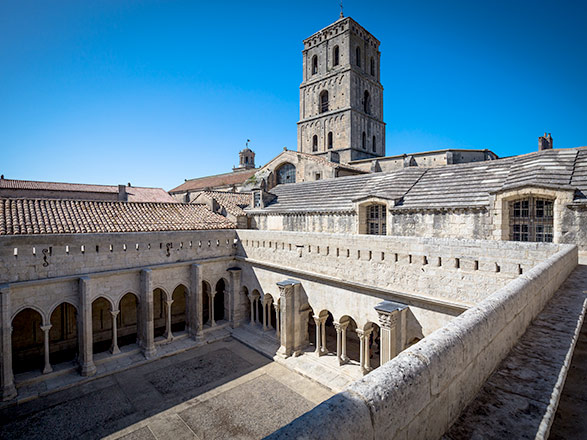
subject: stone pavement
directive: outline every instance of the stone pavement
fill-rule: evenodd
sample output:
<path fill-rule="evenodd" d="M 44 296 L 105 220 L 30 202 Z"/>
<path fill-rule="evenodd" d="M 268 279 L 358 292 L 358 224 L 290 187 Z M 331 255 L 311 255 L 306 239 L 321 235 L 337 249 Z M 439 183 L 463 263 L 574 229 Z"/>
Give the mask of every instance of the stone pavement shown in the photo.
<path fill-rule="evenodd" d="M 252 439 L 261 438 L 296 418 L 331 396 L 332 392 L 276 363 L 271 361 L 235 340 L 218 342 L 160 359 L 39 398 L 0 410 L 0 439 L 93 439 L 97 438 L 118 439 Z"/>
<path fill-rule="evenodd" d="M 544 309 L 528 328 L 526 332 L 491 376 L 474 399 L 444 436 L 443 440 L 480 439 L 491 439 L 500 440 L 512 438 L 521 439 L 545 438 L 553 422 L 559 399 L 566 423 L 572 425 L 569 430 L 562 429 L 563 437 L 556 437 L 556 430 L 552 432 L 552 438 L 578 439 L 586 436 L 565 435 L 571 432 L 580 432 L 572 428 L 578 425 L 585 427 L 585 416 L 587 412 L 587 394 L 585 386 L 585 357 L 583 352 L 582 380 L 580 370 L 575 380 L 570 375 L 568 385 L 576 391 L 573 395 L 561 394 L 572 357 L 574 348 L 578 347 L 579 363 L 581 359 L 580 333 L 587 305 L 587 266 L 579 264 Z M 577 414 L 577 420 L 573 420 L 573 414 Z M 583 334 L 583 348 L 586 341 Z"/>

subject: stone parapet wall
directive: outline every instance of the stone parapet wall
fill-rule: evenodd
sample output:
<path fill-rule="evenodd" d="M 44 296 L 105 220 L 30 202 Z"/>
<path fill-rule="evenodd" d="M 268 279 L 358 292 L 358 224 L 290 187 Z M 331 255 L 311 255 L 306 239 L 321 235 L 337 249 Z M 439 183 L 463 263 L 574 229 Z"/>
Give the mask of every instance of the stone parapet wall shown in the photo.
<path fill-rule="evenodd" d="M 0 284 L 76 275 L 145 266 L 228 256 L 234 255 L 235 230 L 207 230 L 205 231 L 94 234 L 75 234 L 6 236 L 0 237 Z"/>
<path fill-rule="evenodd" d="M 525 331 L 529 325 L 577 265 L 578 251 L 575 245 L 562 245 L 558 252 L 537 265 L 446 325 L 349 387 L 346 391 L 335 396 L 267 438 L 274 439 L 291 438 L 340 439 L 370 438 L 375 439 L 440 438 L 474 397 L 483 384 Z"/>
<path fill-rule="evenodd" d="M 477 303 L 486 298 L 489 294 L 560 250 L 563 245 L 471 240 L 460 240 L 339 234 L 327 234 L 238 230 L 239 243 L 237 251 L 238 255 L 257 261 L 279 265 L 285 269 L 295 269 L 390 290 L 447 300 L 467 306 Z"/>

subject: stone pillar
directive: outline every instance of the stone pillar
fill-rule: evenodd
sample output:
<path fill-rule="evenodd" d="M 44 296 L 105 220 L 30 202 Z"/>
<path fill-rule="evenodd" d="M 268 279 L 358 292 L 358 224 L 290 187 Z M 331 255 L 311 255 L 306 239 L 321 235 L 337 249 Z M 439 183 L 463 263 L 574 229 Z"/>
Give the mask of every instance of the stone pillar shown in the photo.
<path fill-rule="evenodd" d="M 156 352 L 154 341 L 154 315 L 153 292 L 152 271 L 149 269 L 142 269 L 140 276 L 140 296 L 141 300 L 140 304 L 139 317 L 140 330 L 139 335 L 139 344 L 146 359 L 152 358 Z"/>
<path fill-rule="evenodd" d="M 2 284 L 0 288 L 0 353 L 1 357 L 0 368 L 1 375 L 0 379 L 1 383 L 1 397 L 4 402 L 17 396 L 12 367 L 12 342 L 11 335 L 12 331 L 11 322 L 10 287 L 8 284 Z"/>
<path fill-rule="evenodd" d="M 280 293 L 281 323 L 280 341 L 281 343 L 277 354 L 283 357 L 289 357 L 294 353 L 296 342 L 296 307 L 295 290 L 296 286 L 300 284 L 298 281 L 290 280 L 286 280 L 281 282 L 277 283 Z"/>
<path fill-rule="evenodd" d="M 167 300 L 165 301 L 166 307 L 166 312 L 167 316 L 166 321 L 166 328 L 165 337 L 167 341 L 171 341 L 173 340 L 173 336 L 171 328 L 172 312 L 171 308 L 173 301 L 174 300 Z"/>
<path fill-rule="evenodd" d="M 264 297 L 262 304 L 263 314 L 263 331 L 265 331 L 268 329 L 267 324 L 267 303 Z"/>
<path fill-rule="evenodd" d="M 364 333 L 364 338 L 365 342 L 364 344 L 365 348 L 364 363 L 364 372 L 367 373 L 372 370 L 371 366 L 370 365 L 370 355 L 371 357 L 370 348 L 370 337 L 373 331 L 372 327 L 371 329 L 365 330 Z"/>
<path fill-rule="evenodd" d="M 93 359 L 93 339 L 92 316 L 92 280 L 88 277 L 80 277 L 78 284 L 79 302 L 80 306 L 78 316 L 78 338 L 79 352 L 78 357 L 80 368 L 80 374 L 83 376 L 90 376 L 96 373 L 96 368 Z"/>
<path fill-rule="evenodd" d="M 188 302 L 187 307 L 189 311 L 187 318 L 188 334 L 195 339 L 202 334 L 203 323 L 202 322 L 202 304 L 201 267 L 197 264 L 192 264 L 190 267 L 190 288 L 188 294 Z"/>
<path fill-rule="evenodd" d="M 340 325 L 340 323 L 335 321 L 334 323 L 333 323 L 336 330 L 337 336 L 337 358 L 339 365 L 343 365 L 342 358 L 342 329 Z"/>
<path fill-rule="evenodd" d="M 321 346 L 320 348 L 321 354 L 327 354 L 328 350 L 326 346 L 326 336 L 325 323 L 328 317 L 329 316 L 325 316 L 320 318 L 321 330 Z"/>
<path fill-rule="evenodd" d="M 316 344 L 315 353 L 318 356 L 322 355 L 321 354 L 321 346 L 320 329 L 321 331 L 320 319 L 318 316 L 314 315 L 312 317 L 315 323 L 316 328 L 315 331 L 315 342 Z"/>
<path fill-rule="evenodd" d="M 260 297 L 255 297 L 254 300 L 255 321 L 255 324 L 260 324 L 258 309 L 258 303 L 260 299 Z"/>
<path fill-rule="evenodd" d="M 47 374 L 52 372 L 53 370 L 50 363 L 50 357 L 49 334 L 50 330 L 53 326 L 49 324 L 41 326 L 41 330 L 43 331 L 44 335 L 44 363 L 43 374 Z"/>
<path fill-rule="evenodd" d="M 216 323 L 214 317 L 215 311 L 215 307 L 214 300 L 216 293 L 215 291 L 211 291 L 209 295 L 209 302 L 210 308 L 209 306 L 210 322 L 210 326 L 212 327 L 216 326 Z"/>
<path fill-rule="evenodd" d="M 359 338 L 360 342 L 360 359 L 359 364 L 364 375 L 365 373 L 365 367 L 364 369 L 365 361 L 365 335 L 364 331 L 360 329 L 356 329 L 356 332 Z"/>
<path fill-rule="evenodd" d="M 118 339 L 117 330 L 117 317 L 119 313 L 119 310 L 112 310 L 110 311 L 112 318 L 112 339 L 111 350 L 110 350 L 112 354 L 116 354 L 120 353 L 120 350 L 118 344 L 117 337 Z"/>
<path fill-rule="evenodd" d="M 380 325 L 380 364 L 382 365 L 397 355 L 398 352 L 397 347 L 397 325 L 399 312 L 394 312 L 390 313 L 378 310 Z"/>
<path fill-rule="evenodd" d="M 342 333 L 341 337 L 342 341 L 342 350 L 341 359 L 343 364 L 349 363 L 349 359 L 347 355 L 347 329 L 349 324 L 348 320 L 347 322 L 339 324 L 341 328 L 341 333 Z"/>
<path fill-rule="evenodd" d="M 276 336 L 279 340 L 280 334 L 280 307 L 278 303 L 274 301 L 273 305 L 276 313 Z"/>
<path fill-rule="evenodd" d="M 254 307 L 255 303 L 255 299 L 253 298 L 252 294 L 248 293 L 248 298 L 250 302 L 250 325 L 253 326 L 255 325 L 255 311 Z"/>
<path fill-rule="evenodd" d="M 242 270 L 238 267 L 233 267 L 228 269 L 230 276 L 230 285 L 229 308 L 229 321 L 232 327 L 238 326 L 243 318 L 242 316 L 240 295 L 241 285 Z"/>

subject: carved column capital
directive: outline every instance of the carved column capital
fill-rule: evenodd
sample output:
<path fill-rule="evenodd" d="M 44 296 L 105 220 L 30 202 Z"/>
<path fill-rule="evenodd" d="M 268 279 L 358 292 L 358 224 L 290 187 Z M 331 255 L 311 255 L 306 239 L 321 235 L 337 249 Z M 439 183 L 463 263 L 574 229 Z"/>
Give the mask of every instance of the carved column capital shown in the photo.
<path fill-rule="evenodd" d="M 53 325 L 50 324 L 41 326 L 40 327 L 43 332 L 48 332 L 53 327 L 51 326 Z"/>
<path fill-rule="evenodd" d="M 366 335 L 364 331 L 360 329 L 357 328 L 355 331 L 358 336 L 360 340 L 364 340 Z"/>
<path fill-rule="evenodd" d="M 379 319 L 381 327 L 387 328 L 390 329 L 395 327 L 397 323 L 398 313 L 389 313 L 378 311 Z"/>

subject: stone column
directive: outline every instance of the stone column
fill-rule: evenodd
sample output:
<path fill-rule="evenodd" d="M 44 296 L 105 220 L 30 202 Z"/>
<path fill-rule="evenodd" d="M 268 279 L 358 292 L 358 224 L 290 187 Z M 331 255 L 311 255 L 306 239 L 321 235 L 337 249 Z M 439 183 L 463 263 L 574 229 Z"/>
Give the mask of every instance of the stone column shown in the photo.
<path fill-rule="evenodd" d="M 93 350 L 92 305 L 92 280 L 88 277 L 80 277 L 78 284 L 79 304 L 80 304 L 78 316 L 78 340 L 79 350 L 78 358 L 80 369 L 81 376 L 90 376 L 96 373 L 96 368 L 93 359 Z"/>
<path fill-rule="evenodd" d="M 260 324 L 258 309 L 258 305 L 260 298 L 261 297 L 255 297 L 254 300 L 255 319 L 255 324 Z"/>
<path fill-rule="evenodd" d="M 112 354 L 116 354 L 120 353 L 120 350 L 118 344 L 117 337 L 118 339 L 117 330 L 117 317 L 119 313 L 119 310 L 112 310 L 110 311 L 112 318 L 112 341 L 111 350 L 110 350 Z"/>
<path fill-rule="evenodd" d="M 12 367 L 12 345 L 11 332 L 12 334 L 11 319 L 10 288 L 9 284 L 2 284 L 0 287 L 0 352 L 1 359 L 0 368 L 1 375 L 0 379 L 1 383 L 1 397 L 4 402 L 17 396 Z"/>
<path fill-rule="evenodd" d="M 280 340 L 281 344 L 277 354 L 283 357 L 289 357 L 294 353 L 296 342 L 296 310 L 295 287 L 300 284 L 298 281 L 290 280 L 287 280 L 277 283 L 280 292 L 281 324 Z"/>
<path fill-rule="evenodd" d="M 188 294 L 188 302 L 187 307 L 189 310 L 187 323 L 188 329 L 188 334 L 195 339 L 201 335 L 203 326 L 202 319 L 202 314 L 201 270 L 201 266 L 197 264 L 192 264 L 190 267 L 190 288 Z"/>
<path fill-rule="evenodd" d="M 250 302 L 250 325 L 253 326 L 255 325 L 255 308 L 254 310 L 255 301 L 252 295 L 250 293 L 247 295 Z"/>
<path fill-rule="evenodd" d="M 372 370 L 371 366 L 370 365 L 370 337 L 373 331 L 372 327 L 371 329 L 365 330 L 364 333 L 364 337 L 365 341 L 364 346 L 365 350 L 364 361 L 364 372 L 367 373 Z"/>
<path fill-rule="evenodd" d="M 364 375 L 365 373 L 365 368 L 364 370 L 365 360 L 365 335 L 364 331 L 360 329 L 356 329 L 356 332 L 359 338 L 360 342 L 360 359 L 359 364 Z"/>
<path fill-rule="evenodd" d="M 264 298 L 262 303 L 263 315 L 263 331 L 265 331 L 268 329 L 267 324 L 267 303 Z"/>
<path fill-rule="evenodd" d="M 172 304 L 175 301 L 171 300 L 167 300 L 165 301 L 166 307 L 166 316 L 167 314 L 166 322 L 166 326 L 165 337 L 167 341 L 171 341 L 173 340 L 173 336 L 171 328 L 172 320 L 172 312 L 171 308 Z"/>
<path fill-rule="evenodd" d="M 47 374 L 52 372 L 53 370 L 50 363 L 50 358 L 49 333 L 52 326 L 51 324 L 41 326 L 41 330 L 43 331 L 44 335 L 44 363 L 43 374 Z"/>
<path fill-rule="evenodd" d="M 321 331 L 320 319 L 317 315 L 313 315 L 313 319 L 315 323 L 316 328 L 315 332 L 316 340 L 316 344 L 315 355 L 320 356 L 322 351 L 321 350 L 321 346 L 320 329 Z"/>
<path fill-rule="evenodd" d="M 380 325 L 380 364 L 382 365 L 397 355 L 397 346 L 396 342 L 397 338 L 397 325 L 399 312 L 394 312 L 390 313 L 378 310 Z"/>
<path fill-rule="evenodd" d="M 210 326 L 212 327 L 216 326 L 216 323 L 214 317 L 215 311 L 215 307 L 214 300 L 216 293 L 215 291 L 211 291 L 209 295 L 209 302 Z"/>
<path fill-rule="evenodd" d="M 146 359 L 152 358 L 156 352 L 154 341 L 154 315 L 153 292 L 152 272 L 151 269 L 142 269 L 140 276 L 140 299 L 141 297 L 139 312 L 140 313 L 139 320 L 140 327 L 139 338 L 139 344 Z"/>
<path fill-rule="evenodd" d="M 333 323 L 336 330 L 337 336 L 337 358 L 339 365 L 343 365 L 342 358 L 342 329 L 340 323 L 335 321 L 334 323 Z"/>
<path fill-rule="evenodd" d="M 349 359 L 347 355 L 347 329 L 349 324 L 348 320 L 347 322 L 341 323 L 339 324 L 341 328 L 342 336 L 341 334 L 342 342 L 342 350 L 341 359 L 343 363 L 344 364 L 348 363 Z"/>
<path fill-rule="evenodd" d="M 278 303 L 274 301 L 273 305 L 276 313 L 276 336 L 279 340 L 280 334 L 280 307 Z"/>
<path fill-rule="evenodd" d="M 325 316 L 320 318 L 321 330 L 321 339 L 322 341 L 320 349 L 321 350 L 321 354 L 327 354 L 328 350 L 326 346 L 326 336 L 325 323 L 328 317 L 329 316 Z"/>
<path fill-rule="evenodd" d="M 242 316 L 240 296 L 241 282 L 242 270 L 238 267 L 233 267 L 228 269 L 230 276 L 230 285 L 229 308 L 229 321 L 232 327 L 238 326 L 243 318 Z"/>

